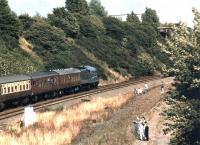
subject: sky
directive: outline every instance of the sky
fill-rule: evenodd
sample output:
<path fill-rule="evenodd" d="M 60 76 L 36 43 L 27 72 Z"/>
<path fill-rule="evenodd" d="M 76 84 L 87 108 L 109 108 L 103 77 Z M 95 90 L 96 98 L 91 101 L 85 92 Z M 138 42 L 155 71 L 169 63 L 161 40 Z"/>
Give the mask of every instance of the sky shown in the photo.
<path fill-rule="evenodd" d="M 108 12 L 109 15 L 126 14 L 131 12 L 132 11 L 138 14 L 140 14 L 144 12 L 146 7 L 150 8 L 155 9 L 160 19 L 160 22 L 164 23 L 167 22 L 177 22 L 181 21 L 186 22 L 189 26 L 193 27 L 193 20 L 192 7 L 195 7 L 200 10 L 200 0 L 101 0 L 102 5 L 103 5 Z M 22 14 L 27 13 L 32 16 L 33 16 L 37 13 L 38 13 L 43 16 L 47 16 L 48 13 L 52 13 L 53 8 L 60 7 L 65 5 L 65 0 L 8 0 L 11 9 L 19 15 Z M 91 0 L 87 0 L 88 2 Z"/>

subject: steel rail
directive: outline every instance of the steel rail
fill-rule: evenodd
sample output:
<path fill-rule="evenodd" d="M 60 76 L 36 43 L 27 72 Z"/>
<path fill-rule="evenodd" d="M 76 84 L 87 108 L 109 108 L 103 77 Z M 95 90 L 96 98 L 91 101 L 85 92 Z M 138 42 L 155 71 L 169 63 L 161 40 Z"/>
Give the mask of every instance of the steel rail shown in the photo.
<path fill-rule="evenodd" d="M 92 90 L 75 94 L 73 94 L 57 98 L 49 100 L 43 101 L 37 103 L 32 105 L 33 106 L 35 111 L 39 111 L 43 109 L 45 109 L 45 107 L 47 107 L 59 104 L 66 102 L 83 98 L 87 96 L 88 96 L 101 93 L 104 92 L 117 89 L 120 88 L 126 87 L 132 85 L 140 84 L 141 83 L 148 82 L 154 80 L 160 79 L 159 77 L 155 76 L 151 77 L 145 77 L 141 79 L 137 80 L 131 80 L 120 83 L 109 85 L 102 86 Z M 14 117 L 20 115 L 22 115 L 24 112 L 24 108 L 26 107 L 18 107 L 18 108 L 7 110 L 3 112 L 0 113 L 0 121 L 3 120 Z"/>

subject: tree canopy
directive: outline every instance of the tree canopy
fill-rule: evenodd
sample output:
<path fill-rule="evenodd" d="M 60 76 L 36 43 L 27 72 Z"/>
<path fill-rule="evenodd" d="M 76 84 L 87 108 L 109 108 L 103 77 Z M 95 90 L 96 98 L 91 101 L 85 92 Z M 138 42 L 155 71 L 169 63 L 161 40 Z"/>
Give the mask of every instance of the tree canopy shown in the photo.
<path fill-rule="evenodd" d="M 56 8 L 53 10 L 53 14 L 49 14 L 48 17 L 48 19 L 51 25 L 55 26 L 59 28 L 63 29 L 66 34 L 67 37 L 73 37 L 73 38 L 77 36 L 79 32 L 79 25 L 75 16 L 71 13 L 67 11 L 66 11 L 64 7 L 60 7 L 62 8 Z"/>
<path fill-rule="evenodd" d="M 156 30 L 160 24 L 159 21 L 159 17 L 157 15 L 156 11 L 150 8 L 146 8 L 145 13 L 142 14 L 142 23 L 147 25 L 148 24 L 152 25 L 152 27 L 153 25 Z"/>
<path fill-rule="evenodd" d="M 200 97 L 199 99 L 200 89 L 200 49 L 199 45 L 194 38 L 196 35 L 198 41 L 198 36 L 195 31 L 193 32 L 188 31 L 187 27 L 184 23 L 180 23 L 179 25 L 175 27 L 172 38 L 168 38 L 166 45 L 163 50 L 168 55 L 170 59 L 173 63 L 173 67 L 167 71 L 175 77 L 175 90 L 171 91 L 166 101 L 170 106 L 165 112 L 166 118 L 171 121 L 165 125 L 167 125 L 166 132 L 171 131 L 173 132 L 174 137 L 171 141 L 171 144 L 176 145 L 199 145 L 200 143 L 200 114 L 199 110 L 200 106 Z"/>
<path fill-rule="evenodd" d="M 131 14 L 128 14 L 126 20 L 128 22 L 133 23 L 131 24 L 136 24 L 140 23 L 140 21 L 137 15 L 132 11 Z"/>
<path fill-rule="evenodd" d="M 86 0 L 66 0 L 65 4 L 66 4 L 65 6 L 69 12 L 74 13 L 78 13 L 84 15 L 88 15 L 89 13 L 89 8 Z"/>
<path fill-rule="evenodd" d="M 8 7 L 8 3 L 7 0 L 0 0 L 0 34 L 2 38 L 6 41 L 11 43 L 13 47 L 17 43 L 18 43 L 19 36 L 21 32 L 21 28 L 18 17 L 11 11 L 9 5 Z"/>
<path fill-rule="evenodd" d="M 23 30 L 28 30 L 30 28 L 34 21 L 33 17 L 32 19 L 28 14 L 23 14 L 19 16 L 20 23 L 21 23 Z"/>
<path fill-rule="evenodd" d="M 91 0 L 89 4 L 90 12 L 91 14 L 102 17 L 105 16 L 107 16 L 107 11 L 106 13 L 105 9 L 101 4 L 100 0 Z"/>

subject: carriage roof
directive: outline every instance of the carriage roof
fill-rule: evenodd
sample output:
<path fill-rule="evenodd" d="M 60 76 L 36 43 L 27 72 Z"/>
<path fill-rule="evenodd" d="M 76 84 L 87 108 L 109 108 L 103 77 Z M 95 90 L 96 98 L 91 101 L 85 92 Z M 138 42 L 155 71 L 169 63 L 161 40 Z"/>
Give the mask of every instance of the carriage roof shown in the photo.
<path fill-rule="evenodd" d="M 80 70 L 75 68 L 70 68 L 66 69 L 52 70 L 54 71 L 60 75 L 72 74 L 79 73 L 80 73 Z"/>
<path fill-rule="evenodd" d="M 27 75 L 21 74 L 22 75 L 18 75 L 8 76 L 0 77 L 0 84 L 10 83 L 13 82 L 17 82 L 21 81 L 30 80 L 31 78 L 31 77 Z"/>
<path fill-rule="evenodd" d="M 47 77 L 56 76 L 59 74 L 53 71 L 49 71 L 45 72 L 46 71 L 42 72 L 37 72 L 30 74 L 29 74 L 32 79 L 44 78 Z"/>

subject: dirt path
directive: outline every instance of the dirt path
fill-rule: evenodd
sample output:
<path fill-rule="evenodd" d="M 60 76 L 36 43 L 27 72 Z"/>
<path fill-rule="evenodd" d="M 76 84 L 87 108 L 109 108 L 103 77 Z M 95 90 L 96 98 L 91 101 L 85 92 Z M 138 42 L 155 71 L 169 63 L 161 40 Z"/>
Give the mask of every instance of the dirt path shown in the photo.
<path fill-rule="evenodd" d="M 161 114 L 163 110 L 166 106 L 167 105 L 163 102 L 160 102 L 152 109 L 151 110 L 147 115 L 145 112 L 145 115 L 148 121 L 149 125 L 150 132 L 149 137 L 150 135 L 150 140 L 148 142 L 144 141 L 141 141 L 137 140 L 132 144 L 141 145 L 168 145 L 170 140 L 170 135 L 164 135 L 162 129 L 163 131 L 164 126 L 163 125 L 165 122 L 164 118 L 161 115 Z"/>
<path fill-rule="evenodd" d="M 160 87 L 155 89 L 151 90 L 148 94 L 140 96 L 134 97 L 129 103 L 112 113 L 112 115 L 105 121 L 100 122 L 91 124 L 86 127 L 77 138 L 73 141 L 72 145 L 164 145 L 168 144 L 170 137 L 163 135 L 162 129 L 162 125 L 164 121 L 163 117 L 159 115 L 163 108 L 163 95 L 160 94 Z M 150 127 L 150 142 L 145 142 L 136 140 L 132 132 L 132 121 L 138 116 L 144 116 L 145 116 L 149 123 Z"/>

